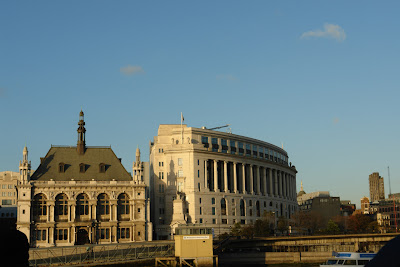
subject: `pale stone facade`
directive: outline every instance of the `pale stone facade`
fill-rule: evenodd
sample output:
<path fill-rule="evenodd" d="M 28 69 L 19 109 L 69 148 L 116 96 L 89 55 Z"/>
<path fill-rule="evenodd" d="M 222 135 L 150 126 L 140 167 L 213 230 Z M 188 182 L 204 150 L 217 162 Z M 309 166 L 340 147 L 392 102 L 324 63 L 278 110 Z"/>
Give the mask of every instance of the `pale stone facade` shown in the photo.
<path fill-rule="evenodd" d="M 0 172 L 0 206 L 5 206 L 16 205 L 17 199 L 17 191 L 16 189 L 18 184 L 19 178 L 19 174 L 18 172 L 6 171 L 2 171 L 4 172 Z"/>
<path fill-rule="evenodd" d="M 30 177 L 30 164 L 23 164 L 20 168 L 21 173 L 18 198 L 18 206 L 17 229 L 25 233 L 32 247 L 65 246 L 89 243 L 114 243 L 151 240 L 152 227 L 146 212 L 149 208 L 149 202 L 146 196 L 146 185 L 140 176 L 132 177 L 125 169 L 110 147 L 86 147 L 83 114 L 81 110 L 78 132 L 78 143 L 76 147 L 66 146 L 52 146 L 46 156 L 41 159 L 41 163 L 37 170 Z M 133 171 L 147 172 L 139 157 L 134 165 Z M 28 160 L 26 155 L 24 162 Z"/>
<path fill-rule="evenodd" d="M 231 226 L 236 223 L 248 224 L 260 219 L 264 212 L 274 212 L 277 219 L 280 215 L 289 218 L 297 210 L 296 191 L 296 168 L 289 163 L 286 151 L 269 143 L 246 137 L 212 130 L 189 127 L 185 125 L 159 125 L 158 134 L 150 144 L 150 171 L 152 206 L 152 220 L 157 239 L 171 239 L 175 228 L 181 223 L 195 223 L 213 227 L 216 234 L 229 232 Z"/>

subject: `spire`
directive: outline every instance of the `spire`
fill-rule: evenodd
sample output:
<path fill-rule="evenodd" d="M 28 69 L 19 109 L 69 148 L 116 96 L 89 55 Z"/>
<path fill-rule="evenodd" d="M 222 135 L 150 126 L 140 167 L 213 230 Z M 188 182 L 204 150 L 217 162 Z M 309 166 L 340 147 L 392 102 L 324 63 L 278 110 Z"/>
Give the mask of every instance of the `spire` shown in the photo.
<path fill-rule="evenodd" d="M 140 151 L 139 147 L 137 147 L 136 152 L 136 163 L 139 163 L 140 161 Z"/>
<path fill-rule="evenodd" d="M 303 184 L 301 179 L 301 190 L 299 191 L 304 191 L 303 188 Z"/>
<path fill-rule="evenodd" d="M 85 138 L 85 134 L 86 130 L 84 126 L 85 125 L 84 118 L 84 114 L 82 110 L 82 108 L 79 114 L 79 119 L 78 126 L 79 126 L 77 130 L 78 134 L 77 150 L 78 154 L 82 155 L 84 154 L 86 149 Z"/>
<path fill-rule="evenodd" d="M 28 150 L 26 144 L 23 150 L 23 159 L 24 160 L 20 161 L 19 167 L 20 173 L 20 181 L 22 184 L 26 184 L 30 179 L 31 166 L 31 162 L 29 161 L 28 160 Z"/>
<path fill-rule="evenodd" d="M 28 150 L 26 144 L 23 150 L 23 159 L 24 163 L 26 161 L 28 161 Z"/>

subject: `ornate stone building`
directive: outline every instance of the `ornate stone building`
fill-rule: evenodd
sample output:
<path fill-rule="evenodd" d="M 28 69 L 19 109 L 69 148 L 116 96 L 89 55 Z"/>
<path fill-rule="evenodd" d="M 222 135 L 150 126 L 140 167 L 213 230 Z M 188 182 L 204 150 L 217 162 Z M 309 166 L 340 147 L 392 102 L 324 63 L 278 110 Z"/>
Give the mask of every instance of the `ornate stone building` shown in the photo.
<path fill-rule="evenodd" d="M 272 212 L 278 219 L 279 215 L 288 218 L 297 210 L 296 193 L 296 168 L 289 163 L 286 151 L 272 144 L 251 138 L 213 130 L 188 127 L 184 125 L 159 125 L 158 134 L 150 144 L 150 171 L 152 206 L 152 220 L 157 239 L 171 239 L 175 228 L 181 223 L 195 223 L 213 227 L 216 234 L 228 232 L 234 223 L 248 224 L 260 219 L 264 212 Z"/>
<path fill-rule="evenodd" d="M 152 226 L 146 213 L 149 203 L 145 196 L 146 185 L 140 175 L 133 177 L 128 173 L 110 147 L 86 147 L 85 133 L 86 133 L 83 111 L 80 115 L 77 146 L 52 146 L 45 157 L 41 158 L 41 163 L 35 172 L 30 177 L 30 164 L 20 164 L 20 184 L 18 188 L 18 211 L 17 228 L 26 234 L 31 245 L 36 247 L 57 246 L 67 246 L 76 244 L 95 243 L 110 243 L 152 240 Z M 133 170 L 144 170 L 142 165 Z M 140 162 L 140 151 L 136 161 Z M 26 153 L 23 163 L 28 160 Z"/>

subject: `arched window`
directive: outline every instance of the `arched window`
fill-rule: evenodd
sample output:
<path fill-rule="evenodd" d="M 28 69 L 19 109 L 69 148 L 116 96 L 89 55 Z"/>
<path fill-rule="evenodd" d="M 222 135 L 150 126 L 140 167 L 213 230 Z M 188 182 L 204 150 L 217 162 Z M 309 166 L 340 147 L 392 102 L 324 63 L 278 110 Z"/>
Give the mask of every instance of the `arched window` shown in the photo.
<path fill-rule="evenodd" d="M 103 193 L 98 196 L 98 201 L 97 205 L 98 209 L 98 214 L 101 215 L 108 215 L 110 214 L 110 210 L 109 199 L 108 195 Z"/>
<path fill-rule="evenodd" d="M 76 213 L 77 217 L 85 215 L 89 215 L 89 199 L 87 195 L 85 194 L 80 194 L 77 196 Z"/>
<path fill-rule="evenodd" d="M 55 215 L 57 216 L 68 215 L 68 199 L 66 195 L 64 194 L 60 194 L 56 196 L 55 209 Z"/>
<path fill-rule="evenodd" d="M 259 201 L 256 201 L 256 213 L 257 217 L 260 217 L 260 205 Z"/>
<path fill-rule="evenodd" d="M 33 209 L 33 216 L 40 216 L 47 215 L 47 208 L 46 203 L 47 199 L 45 195 L 40 193 L 34 196 Z"/>
<path fill-rule="evenodd" d="M 100 163 L 99 166 L 99 172 L 101 173 L 105 173 L 106 169 L 106 165 L 104 163 Z"/>
<path fill-rule="evenodd" d="M 79 164 L 79 172 L 81 173 L 85 173 L 86 169 L 86 165 L 84 163 L 80 163 L 82 164 Z"/>
<path fill-rule="evenodd" d="M 65 171 L 65 164 L 63 163 L 59 163 L 59 173 L 64 173 Z"/>
<path fill-rule="evenodd" d="M 245 204 L 243 199 L 241 199 L 240 202 L 240 216 L 245 216 Z"/>
<path fill-rule="evenodd" d="M 221 201 L 221 215 L 226 215 L 226 202 L 225 198 L 222 198 Z"/>
<path fill-rule="evenodd" d="M 126 215 L 130 213 L 129 200 L 129 198 L 127 194 L 123 193 L 119 195 L 118 200 L 118 215 Z"/>

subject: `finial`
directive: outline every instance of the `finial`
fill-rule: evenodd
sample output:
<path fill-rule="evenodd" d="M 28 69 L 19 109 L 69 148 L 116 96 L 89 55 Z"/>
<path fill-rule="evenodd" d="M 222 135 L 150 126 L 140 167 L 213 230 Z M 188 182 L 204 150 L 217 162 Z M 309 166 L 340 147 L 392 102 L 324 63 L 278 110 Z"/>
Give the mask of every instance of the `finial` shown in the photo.
<path fill-rule="evenodd" d="M 301 191 L 305 191 L 303 189 L 303 184 L 301 179 Z"/>

